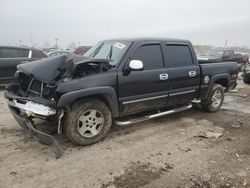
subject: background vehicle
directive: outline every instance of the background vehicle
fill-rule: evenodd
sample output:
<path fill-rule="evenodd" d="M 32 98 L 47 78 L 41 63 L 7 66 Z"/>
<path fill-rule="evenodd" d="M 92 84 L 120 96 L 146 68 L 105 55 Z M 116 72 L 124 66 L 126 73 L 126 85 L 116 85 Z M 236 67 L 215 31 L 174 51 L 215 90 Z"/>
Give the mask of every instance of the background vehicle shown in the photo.
<path fill-rule="evenodd" d="M 247 61 L 247 60 L 243 55 L 239 53 L 235 53 L 234 50 L 230 49 L 220 48 L 216 48 L 210 51 L 209 51 L 203 55 L 199 56 L 198 59 L 200 63 L 218 62 L 220 61 L 225 62 L 236 62 L 241 65 L 242 68 Z"/>
<path fill-rule="evenodd" d="M 33 48 L 19 47 L 4 46 L 0 46 L 0 85 L 5 85 L 10 83 L 14 81 L 15 78 L 16 66 L 20 64 L 44 58 L 48 57 L 47 56 L 42 50 L 38 50 Z"/>
<path fill-rule="evenodd" d="M 65 54 L 65 55 L 69 53 L 73 53 L 70 51 L 65 51 L 59 50 L 61 51 L 54 51 L 47 53 L 48 57 L 52 57 Z"/>
<path fill-rule="evenodd" d="M 244 64 L 249 63 L 249 59 L 250 57 L 248 53 L 236 52 L 235 51 L 236 56 L 239 55 L 242 60 Z"/>
<path fill-rule="evenodd" d="M 44 143 L 56 143 L 53 137 L 35 129 L 31 119 L 34 117 L 53 118 L 58 120 L 57 130 L 59 135 L 63 131 L 72 142 L 81 145 L 93 144 L 103 139 L 109 130 L 113 122 L 120 125 L 125 125 L 157 117 L 192 108 L 192 101 L 200 101 L 201 106 L 208 112 L 215 112 L 219 110 L 223 102 L 225 92 L 235 87 L 238 71 L 238 64 L 233 62 L 203 64 L 199 65 L 191 43 L 185 40 L 157 39 L 132 39 L 130 40 L 112 40 L 100 42 L 79 59 L 63 55 L 18 66 L 18 83 L 11 86 L 5 94 L 11 111 L 16 119 L 22 126 L 27 128 Z M 131 117 L 136 114 L 136 118 Z"/>
<path fill-rule="evenodd" d="M 250 84 L 250 63 L 246 63 L 244 67 L 243 74 L 243 79 L 244 83 Z"/>
<path fill-rule="evenodd" d="M 92 46 L 80 46 L 74 50 L 74 53 L 80 55 L 84 55 L 91 47 Z"/>

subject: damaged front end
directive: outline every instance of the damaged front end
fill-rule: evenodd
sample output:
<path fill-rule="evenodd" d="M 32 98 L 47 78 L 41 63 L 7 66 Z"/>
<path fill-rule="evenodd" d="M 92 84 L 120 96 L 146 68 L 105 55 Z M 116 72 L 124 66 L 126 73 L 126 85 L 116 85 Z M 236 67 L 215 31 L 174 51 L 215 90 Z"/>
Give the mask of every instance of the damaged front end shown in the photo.
<path fill-rule="evenodd" d="M 59 158 L 63 154 L 63 150 L 53 136 L 42 131 L 36 128 L 34 121 L 35 118 L 46 119 L 44 120 L 51 119 L 57 122 L 59 128 L 61 125 L 61 119 L 64 113 L 62 109 L 57 109 L 56 105 L 58 98 L 58 94 L 56 93 L 56 89 L 63 75 L 66 76 L 69 72 L 73 62 L 72 59 L 66 56 L 58 56 L 58 57 L 41 60 L 24 64 L 17 66 L 18 70 L 16 74 L 17 81 L 13 84 L 8 87 L 5 93 L 5 97 L 9 106 L 11 112 L 18 123 L 31 135 L 38 139 L 41 143 L 49 145 L 52 144 L 56 147 L 56 157 Z M 61 129 L 58 128 L 58 133 L 61 133 Z"/>
<path fill-rule="evenodd" d="M 5 93 L 5 97 L 9 106 L 9 108 L 17 122 L 28 132 L 42 143 L 47 144 L 53 144 L 56 149 L 56 158 L 60 157 L 63 153 L 63 150 L 53 136 L 42 131 L 37 128 L 34 119 L 38 118 L 46 120 L 54 120 L 57 124 L 57 133 L 62 134 L 62 128 L 61 124 L 66 108 L 63 109 L 56 106 L 60 98 L 63 94 L 57 91 L 58 86 L 66 82 L 68 82 L 74 79 L 80 79 L 86 75 L 95 74 L 109 69 L 112 67 L 108 64 L 108 60 L 100 60 L 87 59 L 86 57 L 80 56 L 63 55 L 55 57 L 36 61 L 19 65 L 17 68 L 16 76 L 17 80 L 14 84 L 10 85 Z"/>
<path fill-rule="evenodd" d="M 18 76 L 18 81 L 14 84 L 9 87 L 7 92 L 5 92 L 5 97 L 9 106 L 9 108 L 14 117 L 21 127 L 23 127 L 28 133 L 36 138 L 41 143 L 49 145 L 53 144 L 55 147 L 55 154 L 58 159 L 63 153 L 62 149 L 54 137 L 36 128 L 34 121 L 35 118 L 46 119 L 44 120 L 50 119 L 58 121 L 58 117 L 60 116 L 60 112 L 56 108 L 56 102 L 52 95 L 47 95 L 53 93 L 53 87 L 48 89 L 48 85 L 44 83 L 29 77 L 23 73 L 20 72 Z"/>

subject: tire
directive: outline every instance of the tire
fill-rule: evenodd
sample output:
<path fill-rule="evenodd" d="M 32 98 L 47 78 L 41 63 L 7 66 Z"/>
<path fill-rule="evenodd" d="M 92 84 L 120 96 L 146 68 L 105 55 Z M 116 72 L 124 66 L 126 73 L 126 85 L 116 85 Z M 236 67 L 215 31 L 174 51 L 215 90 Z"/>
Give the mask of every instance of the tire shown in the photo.
<path fill-rule="evenodd" d="M 208 95 L 207 99 L 203 100 L 201 104 L 204 110 L 208 112 L 217 112 L 220 108 L 223 103 L 224 99 L 224 87 L 219 84 L 214 84 L 214 85 L 211 91 L 210 92 L 209 97 Z"/>
<path fill-rule="evenodd" d="M 240 70 L 238 71 L 243 72 L 245 67 L 245 62 L 240 65 Z"/>
<path fill-rule="evenodd" d="M 247 76 L 243 75 L 243 82 L 246 84 L 250 84 L 250 79 L 247 78 Z M 249 76 L 248 75 L 248 77 L 249 77 Z"/>
<path fill-rule="evenodd" d="M 243 82 L 246 84 L 250 84 L 250 80 L 244 79 L 243 78 Z"/>
<path fill-rule="evenodd" d="M 102 140 L 106 135 L 110 129 L 112 124 L 112 117 L 111 112 L 107 106 L 104 102 L 98 99 L 91 98 L 87 98 L 82 100 L 77 101 L 72 107 L 70 112 L 68 112 L 64 119 L 64 131 L 68 139 L 74 143 L 78 145 L 88 145 L 96 143 Z"/>

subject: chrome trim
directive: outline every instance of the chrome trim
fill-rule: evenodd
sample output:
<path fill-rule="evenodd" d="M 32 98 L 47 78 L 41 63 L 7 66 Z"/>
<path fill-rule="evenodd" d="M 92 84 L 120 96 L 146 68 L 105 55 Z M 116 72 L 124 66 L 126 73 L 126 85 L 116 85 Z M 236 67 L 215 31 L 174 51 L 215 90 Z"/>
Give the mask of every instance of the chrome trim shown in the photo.
<path fill-rule="evenodd" d="M 180 92 L 169 94 L 169 96 L 174 96 L 183 94 L 192 93 L 196 91 L 197 90 L 191 90 L 187 91 Z"/>
<path fill-rule="evenodd" d="M 159 76 L 160 80 L 167 80 L 169 77 L 169 75 L 167 74 L 160 74 Z"/>
<path fill-rule="evenodd" d="M 140 99 L 128 101 L 122 102 L 124 104 L 128 104 L 132 103 L 141 102 L 149 100 L 157 99 L 161 98 L 168 97 L 168 95 L 162 95 L 160 96 L 152 97 Z"/>
<path fill-rule="evenodd" d="M 31 58 L 32 56 L 32 50 L 29 50 L 28 58 Z"/>
<path fill-rule="evenodd" d="M 43 116 L 51 116 L 56 114 L 56 110 L 47 106 L 41 104 L 35 103 L 31 101 L 26 101 L 26 103 L 24 104 L 20 103 L 16 100 L 7 100 L 7 101 L 9 105 L 17 108 L 26 112 L 26 114 L 30 115 L 31 114 L 35 114 Z"/>
<path fill-rule="evenodd" d="M 167 115 L 168 115 L 182 111 L 192 108 L 192 104 L 188 104 L 188 105 L 180 107 L 175 109 L 162 112 L 156 113 L 157 114 L 147 115 L 142 117 L 131 119 L 127 121 L 122 121 L 116 120 L 114 121 L 116 125 L 124 126 L 132 124 L 137 123 L 151 119 L 157 118 L 160 117 Z"/>
<path fill-rule="evenodd" d="M 191 102 L 194 103 L 198 104 L 202 102 L 201 101 L 200 99 L 195 99 Z"/>
<path fill-rule="evenodd" d="M 61 125 L 62 119 L 65 113 L 64 114 L 64 110 L 61 110 L 58 120 L 58 132 L 56 133 L 61 134 L 62 134 L 62 126 Z"/>
<path fill-rule="evenodd" d="M 196 71 L 189 71 L 189 77 L 195 77 L 196 75 Z"/>

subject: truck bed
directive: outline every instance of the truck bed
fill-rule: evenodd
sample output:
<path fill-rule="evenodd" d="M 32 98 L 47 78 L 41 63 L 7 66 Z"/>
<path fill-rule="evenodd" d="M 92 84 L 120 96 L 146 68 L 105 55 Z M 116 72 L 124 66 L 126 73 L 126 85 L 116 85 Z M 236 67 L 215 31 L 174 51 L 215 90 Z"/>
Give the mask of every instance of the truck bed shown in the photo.
<path fill-rule="evenodd" d="M 209 86 L 212 81 L 213 83 L 215 79 L 217 80 L 216 83 L 223 85 L 225 84 L 223 83 L 229 83 L 227 87 L 226 86 L 226 90 L 229 90 L 235 88 L 237 84 L 236 81 L 237 76 L 238 76 L 239 67 L 237 63 L 235 62 L 215 62 L 213 63 L 207 63 L 199 64 L 200 69 L 201 73 L 200 93 L 201 98 L 206 97 L 207 93 L 208 90 L 209 92 Z M 208 82 L 206 84 L 206 78 L 209 78 Z"/>

